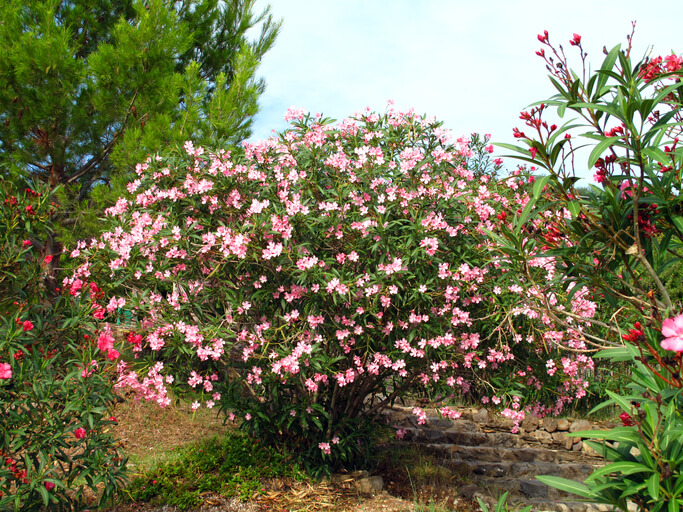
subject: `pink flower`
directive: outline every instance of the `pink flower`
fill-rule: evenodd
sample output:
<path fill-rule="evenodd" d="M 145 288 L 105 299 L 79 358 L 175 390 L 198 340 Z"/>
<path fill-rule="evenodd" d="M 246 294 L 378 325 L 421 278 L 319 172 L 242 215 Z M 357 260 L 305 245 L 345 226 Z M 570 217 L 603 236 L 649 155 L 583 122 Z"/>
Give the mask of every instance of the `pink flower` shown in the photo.
<path fill-rule="evenodd" d="M 673 318 L 665 319 L 662 324 L 662 334 L 666 338 L 660 343 L 663 349 L 678 352 L 683 352 L 683 314 Z"/>
<path fill-rule="evenodd" d="M 576 46 L 580 45 L 581 41 L 581 36 L 578 34 L 574 33 L 573 35 L 573 39 L 571 41 L 570 39 L 570 44 Z"/>
<path fill-rule="evenodd" d="M 76 429 L 75 428 L 74 434 L 76 439 L 81 439 L 85 438 L 86 434 L 86 432 L 84 428 L 80 427 Z"/>
<path fill-rule="evenodd" d="M 28 321 L 24 321 L 22 325 L 23 331 L 29 331 L 33 329 L 34 327 L 34 325 L 31 321 L 27 320 Z"/>
<path fill-rule="evenodd" d="M 326 454 L 330 454 L 331 452 L 331 448 L 329 443 L 320 442 L 318 446 Z"/>
<path fill-rule="evenodd" d="M 6 363 L 0 363 L 0 379 L 10 379 L 12 376 L 12 370 L 10 365 Z"/>
<path fill-rule="evenodd" d="M 98 337 L 97 345 L 99 350 L 104 351 L 108 351 L 112 349 L 115 340 L 109 333 L 105 332 Z"/>

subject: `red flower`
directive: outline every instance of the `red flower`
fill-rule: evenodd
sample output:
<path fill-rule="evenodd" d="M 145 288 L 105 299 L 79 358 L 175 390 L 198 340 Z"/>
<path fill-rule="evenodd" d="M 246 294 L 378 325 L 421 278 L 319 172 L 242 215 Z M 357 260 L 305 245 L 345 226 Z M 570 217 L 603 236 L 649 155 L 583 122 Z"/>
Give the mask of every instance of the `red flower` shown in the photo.
<path fill-rule="evenodd" d="M 29 240 L 23 240 L 22 244 L 24 247 L 29 246 L 33 245 L 32 244 Z"/>
<path fill-rule="evenodd" d="M 47 491 L 52 491 L 50 490 L 54 489 L 55 485 L 54 483 L 47 481 L 43 483 Z"/>
<path fill-rule="evenodd" d="M 23 331 L 29 331 L 33 329 L 34 327 L 34 325 L 31 321 L 27 320 L 28 321 L 24 321 L 22 325 Z"/>
<path fill-rule="evenodd" d="M 537 36 L 538 40 L 542 43 L 547 43 L 548 41 L 548 31 L 544 29 L 544 33 Z"/>
<path fill-rule="evenodd" d="M 50 263 L 53 259 L 53 255 L 46 255 L 44 259 L 45 263 Z"/>
<path fill-rule="evenodd" d="M 86 434 L 86 432 L 84 428 L 80 427 L 76 429 L 75 428 L 74 434 L 76 439 L 81 439 L 85 438 Z"/>
<path fill-rule="evenodd" d="M 581 41 L 581 36 L 575 33 L 573 34 L 573 38 L 574 39 L 570 40 L 570 44 L 576 46 L 580 45 Z"/>
<path fill-rule="evenodd" d="M 628 413 L 624 412 L 623 412 L 618 416 L 621 420 L 623 425 L 628 427 L 636 425 L 633 419 Z"/>

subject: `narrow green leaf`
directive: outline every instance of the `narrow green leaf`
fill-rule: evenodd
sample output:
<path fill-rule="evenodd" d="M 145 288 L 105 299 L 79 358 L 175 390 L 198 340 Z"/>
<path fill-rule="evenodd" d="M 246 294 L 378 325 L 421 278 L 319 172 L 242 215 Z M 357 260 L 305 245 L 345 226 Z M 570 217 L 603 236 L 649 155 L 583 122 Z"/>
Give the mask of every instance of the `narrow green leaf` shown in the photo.
<path fill-rule="evenodd" d="M 683 217 L 679 216 L 672 216 L 672 221 L 677 229 L 679 230 L 679 232 L 683 233 Z"/>
<path fill-rule="evenodd" d="M 595 146 L 590 155 L 588 162 L 588 169 L 593 168 L 595 164 L 600 157 L 607 148 L 615 144 L 615 143 L 620 138 L 615 136 L 604 139 Z"/>
<path fill-rule="evenodd" d="M 533 197 L 537 200 L 540 196 L 543 190 L 546 185 L 550 180 L 552 176 L 550 175 L 545 175 L 537 178 L 534 184 L 532 189 L 532 193 Z"/>
<path fill-rule="evenodd" d="M 567 205 L 567 209 L 569 210 L 571 214 L 573 219 L 577 219 L 579 215 L 581 210 L 581 206 L 580 202 L 576 201 L 570 201 Z"/>
<path fill-rule="evenodd" d="M 659 496 L 659 473 L 655 472 L 651 476 L 648 480 L 647 484 L 649 493 L 651 497 L 655 500 L 657 500 Z"/>
<path fill-rule="evenodd" d="M 616 461 L 618 462 L 613 462 L 601 468 L 595 470 L 586 480 L 587 481 L 594 480 L 611 473 L 618 473 L 622 476 L 638 473 L 650 473 L 654 471 L 653 469 L 639 463 L 630 461 Z"/>
<path fill-rule="evenodd" d="M 582 483 L 560 477 L 544 475 L 540 476 L 536 476 L 537 479 L 548 486 L 570 493 L 576 494 L 585 498 L 592 499 L 594 496 L 592 491 L 589 487 Z"/>

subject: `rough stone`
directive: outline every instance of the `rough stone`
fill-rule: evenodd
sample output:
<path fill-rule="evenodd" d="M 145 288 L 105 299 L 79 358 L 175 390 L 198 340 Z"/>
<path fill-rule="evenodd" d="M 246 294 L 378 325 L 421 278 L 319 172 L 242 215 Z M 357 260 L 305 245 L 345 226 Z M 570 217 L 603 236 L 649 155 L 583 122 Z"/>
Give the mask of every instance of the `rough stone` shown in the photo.
<path fill-rule="evenodd" d="M 577 420 L 572 423 L 569 429 L 569 431 L 573 433 L 574 432 L 585 430 L 591 430 L 593 429 L 593 425 L 588 420 L 580 419 L 582 420 Z"/>
<path fill-rule="evenodd" d="M 596 451 L 586 443 L 582 443 L 582 447 L 581 450 L 584 454 L 593 456 L 597 456 L 598 455 Z"/>
<path fill-rule="evenodd" d="M 520 483 L 520 489 L 521 493 L 525 495 L 525 497 L 532 499 L 535 498 L 547 498 L 548 494 L 548 487 L 544 484 L 539 481 L 525 480 Z"/>
<path fill-rule="evenodd" d="M 433 428 L 440 429 L 445 429 L 453 426 L 453 422 L 448 419 L 434 418 L 428 418 L 428 425 Z"/>
<path fill-rule="evenodd" d="M 572 451 L 582 451 L 583 445 L 584 444 L 582 441 L 578 441 L 578 442 L 573 444 L 572 449 Z"/>
<path fill-rule="evenodd" d="M 547 432 L 552 433 L 556 431 L 558 426 L 558 422 L 555 418 L 549 417 L 543 418 L 542 423 L 543 428 L 547 431 Z"/>
<path fill-rule="evenodd" d="M 383 478 L 380 476 L 373 476 L 360 479 L 361 480 L 356 481 L 356 485 L 361 493 L 370 494 L 380 493 L 383 488 Z"/>
<path fill-rule="evenodd" d="M 461 420 L 463 419 L 455 421 L 449 428 L 448 426 L 447 432 L 480 432 L 481 430 L 478 425 L 474 422 L 469 420 Z"/>
<path fill-rule="evenodd" d="M 534 433 L 534 437 L 535 439 L 543 444 L 552 444 L 553 442 L 552 434 L 546 431 L 542 430 L 536 430 Z"/>
<path fill-rule="evenodd" d="M 495 419 L 495 421 L 494 425 L 498 428 L 509 430 L 514 426 L 514 422 L 512 419 L 505 417 L 500 416 Z"/>
<path fill-rule="evenodd" d="M 531 414 L 527 414 L 521 424 L 521 425 L 525 430 L 530 432 L 534 431 L 538 428 L 539 424 L 539 420 L 538 416 Z"/>
<path fill-rule="evenodd" d="M 553 440 L 556 443 L 562 446 L 567 450 L 571 450 L 575 440 L 575 438 L 570 437 L 566 436 L 564 432 L 557 431 L 552 434 Z"/>
<path fill-rule="evenodd" d="M 478 423 L 483 424 L 488 424 L 490 420 L 490 418 L 488 410 L 484 408 L 482 408 L 478 410 L 473 415 L 473 420 Z"/>
<path fill-rule="evenodd" d="M 444 432 L 440 430 L 434 429 L 423 429 L 422 432 L 422 438 L 429 442 L 438 442 L 444 440 Z"/>
<path fill-rule="evenodd" d="M 568 431 L 570 426 L 570 424 L 569 420 L 562 418 L 557 420 L 557 430 L 564 431 Z"/>

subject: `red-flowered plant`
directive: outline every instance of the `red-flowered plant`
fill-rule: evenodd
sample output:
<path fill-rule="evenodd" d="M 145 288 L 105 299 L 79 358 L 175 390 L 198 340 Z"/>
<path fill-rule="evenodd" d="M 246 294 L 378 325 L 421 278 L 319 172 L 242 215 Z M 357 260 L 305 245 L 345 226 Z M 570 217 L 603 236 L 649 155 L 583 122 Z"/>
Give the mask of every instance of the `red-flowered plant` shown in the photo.
<path fill-rule="evenodd" d="M 569 43 L 578 48 L 583 70 L 579 75 L 571 69 L 562 48 L 551 45 L 547 31 L 538 36 L 544 47 L 538 54 L 544 59 L 558 95 L 521 115 L 530 130 L 528 135 L 517 129 L 514 134 L 528 147 L 507 146 L 550 173 L 543 181 L 546 190 L 531 202 L 527 217 L 506 238 L 504 254 L 509 257 L 511 270 L 524 276 L 529 258 L 551 257 L 562 271 L 558 278 L 585 288 L 606 298 L 601 320 L 591 320 L 594 329 L 584 335 L 587 348 L 608 348 L 598 355 L 626 364 L 630 382 L 621 395 L 609 390 L 610 400 L 604 404 L 620 406 L 623 426 L 604 432 L 579 432 L 579 436 L 602 439 L 603 443 L 588 442 L 611 462 L 591 475 L 585 485 L 553 477 L 543 477 L 544 482 L 626 511 L 632 502 L 640 510 L 679 510 L 683 502 L 683 398 L 683 306 L 674 294 L 681 284 L 665 285 L 667 273 L 680 271 L 683 245 L 682 186 L 683 152 L 678 145 L 682 125 L 683 87 L 682 59 L 675 55 L 631 61 L 631 37 L 625 50 L 618 46 L 608 52 L 599 71 L 588 73 L 580 37 L 575 36 Z M 596 169 L 594 180 L 600 185 L 583 194 L 576 190 L 570 130 L 581 127 L 587 131 L 581 135 L 592 147 L 587 165 Z M 568 312 L 569 300 L 554 303 L 540 295 L 534 307 L 567 328 L 579 319 Z M 552 243 L 530 227 L 558 210 L 565 213 L 553 223 Z M 547 107 L 556 107 L 560 116 L 570 113 L 579 116 L 559 129 L 543 120 Z M 547 287 L 559 284 L 550 280 Z M 525 239 L 521 245 L 515 237 Z"/>
<path fill-rule="evenodd" d="M 92 340 L 107 329 L 94 322 L 92 314 L 102 294 L 93 282 L 90 293 L 78 298 L 53 287 L 53 269 L 47 269 L 53 256 L 44 253 L 43 241 L 51 234 L 50 223 L 56 207 L 42 189 L 20 188 L 0 178 L 0 418 L 0 509 L 30 511 L 45 507 L 52 509 L 77 507 L 84 499 L 86 490 L 108 497 L 121 485 L 124 474 L 124 460 L 110 431 L 112 423 L 108 410 L 113 404 L 114 364 L 107 360 Z"/>

